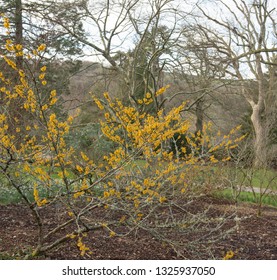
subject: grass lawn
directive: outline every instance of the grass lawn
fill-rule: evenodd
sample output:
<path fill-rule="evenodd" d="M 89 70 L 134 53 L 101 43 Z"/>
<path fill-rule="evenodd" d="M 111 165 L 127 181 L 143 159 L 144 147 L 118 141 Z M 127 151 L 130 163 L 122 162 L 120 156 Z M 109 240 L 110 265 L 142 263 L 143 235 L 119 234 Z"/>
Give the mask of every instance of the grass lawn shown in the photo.
<path fill-rule="evenodd" d="M 227 167 L 222 169 L 222 173 L 227 175 L 232 181 L 232 179 L 237 181 L 237 185 L 244 186 L 251 186 L 257 188 L 277 190 L 277 172 L 273 170 L 265 169 L 257 169 L 259 170 L 242 168 L 231 167 Z"/>
<path fill-rule="evenodd" d="M 272 206 L 277 207 L 277 195 L 272 195 L 268 194 L 261 197 L 259 193 L 255 193 L 255 194 L 251 192 L 242 191 L 238 194 L 237 199 L 237 201 L 240 202 L 246 202 L 251 203 L 258 204 L 261 202 L 262 205 L 268 205 Z M 232 190 L 228 189 L 224 189 L 226 190 L 219 191 L 215 193 L 215 196 L 218 197 L 226 198 L 232 200 L 236 199 L 235 198 L 235 195 L 234 195 Z"/>
<path fill-rule="evenodd" d="M 19 193 L 8 181 L 6 177 L 2 174 L 0 174 L 0 204 L 5 205 L 10 204 L 14 204 L 18 203 L 23 202 L 23 199 Z M 39 184 L 37 188 L 41 197 L 46 197 L 55 196 L 56 193 L 65 191 L 65 187 L 64 187 L 58 174 L 61 170 L 58 168 L 54 168 L 51 172 L 51 179 L 54 185 L 50 188 L 46 188 L 43 183 L 41 185 Z M 28 199 L 29 201 L 34 202 L 34 198 L 33 191 L 34 193 L 33 184 L 35 182 L 40 183 L 32 175 L 26 175 L 23 177 L 18 177 L 18 185 L 21 185 L 20 189 Z M 68 179 L 74 179 L 74 174 L 69 171 Z M 43 169 L 47 171 L 45 167 L 38 166 Z"/>

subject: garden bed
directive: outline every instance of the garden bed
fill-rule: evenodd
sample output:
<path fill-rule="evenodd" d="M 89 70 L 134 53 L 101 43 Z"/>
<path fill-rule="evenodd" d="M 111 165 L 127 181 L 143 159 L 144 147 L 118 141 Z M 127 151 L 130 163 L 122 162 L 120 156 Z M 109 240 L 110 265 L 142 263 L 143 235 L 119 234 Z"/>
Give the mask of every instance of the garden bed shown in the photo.
<path fill-rule="evenodd" d="M 210 248 L 215 259 L 222 259 L 227 251 L 234 251 L 234 259 L 277 259 L 277 209 L 272 207 L 264 207 L 262 217 L 256 217 L 257 210 L 255 205 L 242 203 L 237 207 L 231 203 L 227 200 L 211 198 L 205 198 L 205 201 L 199 201 L 202 207 L 204 202 L 212 207 L 210 213 L 219 213 L 233 212 L 234 208 L 236 207 L 239 228 L 218 242 Z M 110 237 L 108 233 L 103 230 L 89 233 L 84 241 L 91 250 L 91 254 L 86 254 L 82 257 L 76 245 L 76 240 L 72 239 L 69 243 L 65 243 L 54 249 L 43 256 L 38 257 L 41 259 L 129 259 L 133 260 L 142 259 L 180 259 L 172 247 L 165 243 L 156 239 L 147 232 L 141 229 L 126 236 L 118 236 Z M 30 214 L 27 207 L 18 204 L 0 206 L 0 258 L 5 259 L 22 259 L 27 251 L 32 249 L 36 244 L 36 227 Z M 53 217 L 58 221 L 64 213 L 60 213 L 58 207 L 47 208 L 44 222 L 46 227 L 53 228 Z M 190 251 L 185 253 L 185 258 L 190 259 L 197 259 L 201 257 L 196 252 Z M 196 204 L 192 207 L 199 208 L 200 204 Z M 226 230 L 228 230 L 228 223 L 226 223 Z M 97 213 L 101 216 L 101 210 Z M 178 235 L 178 229 L 174 234 Z M 194 237 L 192 234 L 191 240 L 192 242 Z M 208 254 L 206 258 L 211 258 Z"/>

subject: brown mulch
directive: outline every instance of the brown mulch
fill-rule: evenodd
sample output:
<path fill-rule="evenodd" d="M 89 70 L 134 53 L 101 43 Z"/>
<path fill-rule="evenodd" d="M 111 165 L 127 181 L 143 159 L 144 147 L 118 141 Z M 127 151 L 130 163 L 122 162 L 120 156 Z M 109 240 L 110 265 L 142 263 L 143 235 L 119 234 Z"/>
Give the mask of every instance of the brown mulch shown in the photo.
<path fill-rule="evenodd" d="M 157 240 L 147 232 L 142 231 L 138 232 L 134 235 L 129 235 L 122 237 L 111 237 L 104 231 L 100 230 L 89 234 L 86 238 L 86 244 L 91 248 L 92 254 L 87 254 L 83 257 L 80 256 L 80 252 L 76 245 L 76 240 L 72 240 L 49 252 L 45 256 L 41 256 L 40 259 L 127 259 L 135 260 L 140 259 L 181 259 L 172 248 L 163 242 Z M 277 260 L 277 209 L 272 207 L 264 207 L 261 217 L 256 216 L 257 210 L 256 205 L 244 204 L 240 204 L 237 208 L 238 216 L 243 217 L 239 222 L 239 228 L 223 239 L 218 242 L 211 248 L 215 259 L 221 259 L 230 250 L 235 251 L 234 259 L 272 259 Z M 10 258 L 15 259 L 22 258 L 25 252 L 34 248 L 36 241 L 36 228 L 32 216 L 26 207 L 22 205 L 0 205 L 0 259 Z M 227 211 L 231 211 L 235 206 L 226 201 L 209 198 L 209 203 L 214 211 L 225 213 Z M 51 228 L 52 217 L 61 215 L 55 207 L 47 209 L 45 216 L 45 226 Z M 187 254 L 186 258 L 193 259 L 192 255 Z M 198 259 L 197 254 L 194 259 Z"/>

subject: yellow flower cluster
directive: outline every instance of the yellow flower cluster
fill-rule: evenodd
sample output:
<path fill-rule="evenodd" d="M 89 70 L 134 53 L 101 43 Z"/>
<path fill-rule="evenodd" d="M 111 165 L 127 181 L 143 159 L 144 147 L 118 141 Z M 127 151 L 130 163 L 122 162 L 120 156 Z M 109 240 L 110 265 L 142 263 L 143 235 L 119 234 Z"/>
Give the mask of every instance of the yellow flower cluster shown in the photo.
<path fill-rule="evenodd" d="M 3 24 L 6 29 L 9 29 L 10 27 L 10 23 L 8 18 L 6 17 L 3 18 L 4 23 L 5 24 Z"/>
<path fill-rule="evenodd" d="M 168 85 L 166 86 L 161 88 L 157 91 L 155 95 L 158 96 L 164 94 L 166 91 L 170 86 Z"/>
<path fill-rule="evenodd" d="M 78 237 L 78 240 L 77 245 L 81 253 L 80 252 L 81 256 L 83 256 L 87 253 L 85 252 L 90 252 L 90 249 L 83 243 L 82 238 L 83 237 Z"/>
<path fill-rule="evenodd" d="M 180 112 L 184 109 L 185 103 L 178 107 L 172 109 L 165 117 L 162 110 L 159 111 L 156 116 L 149 114 L 141 113 L 135 108 L 131 106 L 123 106 L 122 102 L 119 100 L 112 102 L 110 98 L 106 98 L 107 103 L 112 113 L 112 116 L 108 111 L 105 115 L 106 121 L 101 123 L 103 133 L 113 141 L 119 143 L 126 149 L 143 149 L 144 154 L 150 156 L 152 151 L 158 148 L 161 144 L 163 142 L 171 138 L 176 132 L 181 133 L 185 133 L 189 128 L 189 123 L 182 120 Z M 147 93 L 145 99 L 150 100 L 152 95 L 148 94 Z M 99 106 L 99 100 L 95 100 L 96 104 Z"/>
<path fill-rule="evenodd" d="M 130 202 L 133 207 L 139 211 L 147 203 L 151 203 L 155 201 L 159 203 L 167 203 L 169 197 L 174 197 L 176 194 L 181 195 L 185 195 L 188 188 L 195 180 L 199 176 L 199 172 L 202 162 L 206 164 L 207 160 L 213 164 L 230 160 L 230 155 L 220 159 L 213 153 L 223 149 L 227 151 L 235 146 L 232 145 L 243 139 L 243 136 L 234 140 L 234 134 L 238 131 L 239 127 L 232 130 L 229 135 L 222 137 L 218 133 L 217 137 L 210 137 L 215 133 L 211 133 L 212 127 L 211 123 L 206 123 L 202 132 L 190 133 L 190 122 L 182 118 L 181 112 L 187 106 L 185 102 L 178 107 L 173 108 L 166 114 L 162 109 L 155 114 L 143 112 L 132 106 L 126 106 L 119 100 L 113 100 L 106 92 L 104 96 L 104 101 L 94 100 L 100 109 L 106 109 L 105 120 L 101 122 L 102 131 L 107 138 L 116 143 L 119 147 L 104 157 L 107 163 L 106 169 L 119 170 L 114 178 L 122 183 L 118 183 L 122 189 L 120 195 L 113 185 L 106 184 L 103 194 L 104 200 L 109 201 L 119 198 Z M 164 149 L 163 145 L 172 139 L 175 134 L 186 135 L 188 149 L 185 147 L 181 148 L 185 155 L 185 158 L 174 157 L 173 152 L 169 152 Z M 143 166 L 139 166 L 132 159 L 135 157 L 142 158 L 146 161 Z M 167 88 L 162 88 L 156 95 L 163 94 Z M 153 97 L 147 93 L 144 97 L 148 100 Z M 143 105 L 147 100 L 142 100 Z M 121 166 L 125 164 L 128 167 Z"/>
<path fill-rule="evenodd" d="M 101 122 L 102 130 L 106 137 L 120 145 L 115 151 L 104 157 L 108 164 L 106 168 L 108 170 L 109 167 L 114 169 L 120 167 L 124 161 L 128 162 L 129 158 L 135 155 L 143 154 L 143 157 L 147 159 L 149 165 L 146 164 L 142 167 L 137 168 L 135 161 L 130 167 L 120 168 L 115 179 L 121 181 L 120 185 L 123 189 L 119 193 L 111 183 L 105 185 L 105 190 L 102 197 L 106 200 L 119 199 L 129 201 L 136 211 L 140 211 L 139 208 L 148 203 L 155 201 L 159 203 L 166 203 L 168 195 L 175 191 L 175 186 L 182 184 L 182 192 L 179 188 L 179 193 L 184 193 L 184 176 L 178 170 L 182 168 L 182 164 L 172 161 L 173 154 L 162 150 L 163 143 L 170 140 L 175 133 L 186 133 L 190 127 L 189 122 L 183 120 L 181 116 L 181 112 L 185 105 L 185 103 L 177 108 L 173 108 L 167 115 L 161 110 L 155 115 L 150 114 L 144 112 L 140 112 L 135 108 L 131 106 L 124 106 L 120 100 L 113 101 L 106 92 L 104 97 L 107 111 L 104 115 L 106 120 Z M 148 100 L 152 98 L 150 94 L 146 94 L 145 98 Z M 99 100 L 95 101 L 97 105 L 102 108 L 99 104 Z M 143 174 L 149 170 L 152 170 L 149 174 Z M 166 90 L 163 88 L 160 92 L 160 94 Z M 155 168 L 155 173 L 151 168 Z M 125 179 L 130 177 L 130 181 Z M 167 190 L 167 186 L 172 186 L 168 189 Z"/>
<path fill-rule="evenodd" d="M 38 190 L 37 189 L 37 185 L 35 184 L 34 186 L 33 193 L 35 201 L 39 207 L 43 206 L 43 205 L 47 204 L 47 200 L 45 199 L 41 200 L 39 196 Z"/>

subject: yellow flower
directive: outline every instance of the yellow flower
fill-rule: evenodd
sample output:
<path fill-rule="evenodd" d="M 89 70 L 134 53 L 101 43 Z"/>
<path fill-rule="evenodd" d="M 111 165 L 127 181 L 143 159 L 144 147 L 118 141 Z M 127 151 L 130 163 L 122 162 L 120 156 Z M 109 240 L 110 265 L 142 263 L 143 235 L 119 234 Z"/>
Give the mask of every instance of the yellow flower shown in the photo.
<path fill-rule="evenodd" d="M 48 109 L 48 105 L 46 104 L 42 106 L 41 110 L 44 111 Z"/>
<path fill-rule="evenodd" d="M 160 197 L 159 200 L 160 203 L 162 203 L 166 201 L 167 199 L 164 197 Z"/>
<path fill-rule="evenodd" d="M 145 97 L 148 99 L 152 98 L 151 97 L 151 95 L 148 91 L 148 93 L 146 93 Z"/>
<path fill-rule="evenodd" d="M 95 98 L 94 97 L 94 101 L 100 110 L 103 110 L 104 108 L 104 107 L 100 101 L 99 99 Z"/>
<path fill-rule="evenodd" d="M 210 161 L 213 163 L 217 163 L 218 161 L 214 156 L 213 154 L 211 157 L 210 155 Z"/>
<path fill-rule="evenodd" d="M 7 29 L 11 28 L 10 27 L 9 19 L 5 17 L 4 20 L 4 27 Z"/>
<path fill-rule="evenodd" d="M 89 159 L 82 151 L 81 153 L 81 157 L 82 157 L 84 161 L 89 161 Z"/>
<path fill-rule="evenodd" d="M 43 206 L 44 205 L 48 202 L 47 201 L 46 199 L 40 200 L 39 195 L 37 188 L 37 185 L 34 185 L 33 194 L 35 201 L 39 207 Z"/>
<path fill-rule="evenodd" d="M 87 247 L 85 245 L 82 241 L 81 237 L 79 237 L 78 240 L 77 245 L 79 249 L 81 252 L 81 256 L 84 256 L 86 252 L 86 251 L 90 251 L 91 250 Z"/>
<path fill-rule="evenodd" d="M 236 144 L 231 146 L 230 145 L 229 149 L 234 149 L 239 146 L 237 145 L 239 144 Z"/>
<path fill-rule="evenodd" d="M 83 168 L 81 166 L 77 165 L 75 166 L 77 167 L 75 167 L 78 172 L 82 173 L 83 172 Z"/>
<path fill-rule="evenodd" d="M 110 237 L 113 237 L 117 234 L 113 231 L 110 231 L 110 235 L 109 233 Z"/>
<path fill-rule="evenodd" d="M 45 78 L 45 73 L 43 73 L 39 75 L 39 79 L 42 80 Z"/>
<path fill-rule="evenodd" d="M 20 44 L 16 44 L 15 47 L 17 51 L 21 51 L 23 48 L 24 47 Z"/>
<path fill-rule="evenodd" d="M 110 97 L 108 92 L 106 92 L 102 95 L 104 95 L 105 99 L 110 100 Z"/>
<path fill-rule="evenodd" d="M 233 258 L 235 254 L 233 251 L 228 251 L 224 257 L 223 260 L 228 260 Z"/>
<path fill-rule="evenodd" d="M 43 67 L 42 66 L 40 70 L 42 71 L 40 72 L 45 72 L 47 68 L 48 67 L 44 66 Z"/>
<path fill-rule="evenodd" d="M 68 123 L 72 123 L 74 118 L 72 117 L 74 116 L 69 116 L 67 120 Z"/>
<path fill-rule="evenodd" d="M 6 50 L 8 50 L 10 52 L 15 52 L 16 50 L 14 45 L 12 41 L 10 40 L 6 40 L 6 42 L 5 46 Z"/>
<path fill-rule="evenodd" d="M 25 76 L 25 74 L 23 70 L 19 70 L 19 73 L 20 77 L 24 78 Z"/>
<path fill-rule="evenodd" d="M 39 205 L 37 206 L 42 206 L 46 204 L 47 204 L 47 200 L 45 199 L 42 200 L 37 203 Z"/>
<path fill-rule="evenodd" d="M 110 196 L 109 192 L 105 191 L 103 194 L 104 198 L 106 198 Z"/>
<path fill-rule="evenodd" d="M 164 93 L 170 86 L 168 85 L 166 86 L 161 88 L 156 92 L 156 96 L 158 96 Z"/>
<path fill-rule="evenodd" d="M 16 63 L 13 61 L 9 59 L 5 56 L 4 55 L 4 59 L 8 65 L 12 67 L 13 69 L 17 70 Z"/>
<path fill-rule="evenodd" d="M 138 212 L 137 217 L 141 218 L 145 215 L 143 213 L 139 213 Z"/>
<path fill-rule="evenodd" d="M 78 192 L 74 193 L 73 197 L 76 199 L 77 198 L 81 196 L 86 192 L 83 191 Z"/>
<path fill-rule="evenodd" d="M 41 52 L 45 50 L 46 49 L 46 45 L 45 44 L 41 44 L 37 49 L 37 51 Z"/>
<path fill-rule="evenodd" d="M 41 83 L 43 83 L 41 84 L 45 86 L 47 83 L 46 79 L 45 81 L 44 79 Z"/>
<path fill-rule="evenodd" d="M 0 114 L 0 122 L 4 122 L 6 120 L 6 116 L 4 114 Z"/>
<path fill-rule="evenodd" d="M 50 106 L 52 106 L 56 103 L 58 99 L 56 98 L 51 98 L 50 102 L 49 103 Z"/>
<path fill-rule="evenodd" d="M 229 156 L 227 157 L 222 159 L 223 163 L 224 162 L 231 160 L 231 157 Z"/>
<path fill-rule="evenodd" d="M 51 98 L 55 97 L 57 93 L 56 94 L 56 90 L 52 90 L 50 93 L 50 98 Z"/>

